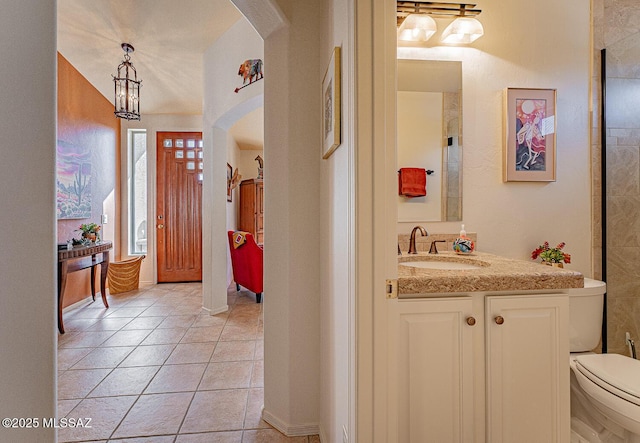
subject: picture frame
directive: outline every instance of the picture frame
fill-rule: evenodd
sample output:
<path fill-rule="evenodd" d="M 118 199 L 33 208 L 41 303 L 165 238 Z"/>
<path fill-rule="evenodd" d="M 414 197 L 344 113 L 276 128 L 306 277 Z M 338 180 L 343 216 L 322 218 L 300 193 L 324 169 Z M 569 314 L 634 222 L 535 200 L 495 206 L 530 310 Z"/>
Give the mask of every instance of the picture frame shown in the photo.
<path fill-rule="evenodd" d="M 323 136 L 322 151 L 322 159 L 328 159 L 341 143 L 341 47 L 334 47 L 333 53 L 322 82 L 322 95 L 323 117 L 322 132 Z"/>
<path fill-rule="evenodd" d="M 231 188 L 232 180 L 233 170 L 232 166 L 228 163 L 227 164 L 227 202 L 232 202 L 232 186 Z"/>
<path fill-rule="evenodd" d="M 552 182 L 556 180 L 556 89 L 516 88 L 506 88 L 504 92 L 504 135 L 503 178 L 504 182 Z"/>

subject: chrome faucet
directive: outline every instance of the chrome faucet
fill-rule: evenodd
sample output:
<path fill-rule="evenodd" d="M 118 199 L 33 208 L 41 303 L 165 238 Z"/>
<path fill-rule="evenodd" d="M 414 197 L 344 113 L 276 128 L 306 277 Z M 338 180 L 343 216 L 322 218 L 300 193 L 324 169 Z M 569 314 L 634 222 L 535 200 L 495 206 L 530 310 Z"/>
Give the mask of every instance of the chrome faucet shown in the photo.
<path fill-rule="evenodd" d="M 410 240 L 408 253 L 411 254 L 417 254 L 415 239 L 416 235 L 416 231 L 418 231 L 419 230 L 422 236 L 428 236 L 428 233 L 424 227 L 420 226 L 417 226 L 413 228 L 413 229 L 410 236 Z"/>

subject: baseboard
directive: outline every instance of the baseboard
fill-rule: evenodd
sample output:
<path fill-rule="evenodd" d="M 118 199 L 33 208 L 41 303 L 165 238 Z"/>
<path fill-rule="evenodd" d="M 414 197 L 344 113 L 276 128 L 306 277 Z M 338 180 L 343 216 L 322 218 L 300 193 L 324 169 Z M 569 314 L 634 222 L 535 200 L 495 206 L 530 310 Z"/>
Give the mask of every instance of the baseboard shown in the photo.
<path fill-rule="evenodd" d="M 271 414 L 263 408 L 262 415 L 263 420 L 288 437 L 306 436 L 313 435 L 319 435 L 320 429 L 318 424 L 296 425 L 288 424 Z"/>
<path fill-rule="evenodd" d="M 205 311 L 209 313 L 209 315 L 214 315 L 230 311 L 228 305 L 225 305 L 225 306 L 215 309 L 214 310 L 203 307 L 202 309 Z"/>
<path fill-rule="evenodd" d="M 67 313 L 67 312 L 80 307 L 83 305 L 87 304 L 88 302 L 93 303 L 94 303 L 94 300 L 93 300 L 91 295 L 88 296 L 68 306 L 63 308 L 63 313 Z M 99 294 L 99 291 L 96 295 L 96 299 L 95 301 L 100 301 L 102 304 L 100 292 Z"/>
<path fill-rule="evenodd" d="M 326 439 L 326 434 L 323 429 L 322 426 L 320 426 L 319 431 L 319 436 L 320 442 L 323 442 L 328 441 L 330 440 Z"/>

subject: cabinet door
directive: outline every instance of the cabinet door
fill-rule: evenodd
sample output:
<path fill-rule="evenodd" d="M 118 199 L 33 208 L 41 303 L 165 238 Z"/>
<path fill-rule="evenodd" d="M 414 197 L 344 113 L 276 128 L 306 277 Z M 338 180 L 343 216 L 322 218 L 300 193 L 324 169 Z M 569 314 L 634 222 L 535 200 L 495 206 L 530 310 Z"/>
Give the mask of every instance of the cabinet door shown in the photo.
<path fill-rule="evenodd" d="M 257 244 L 264 244 L 264 232 L 263 228 L 264 212 L 264 188 L 262 182 L 256 184 L 256 229 L 255 227 L 256 232 Z"/>
<path fill-rule="evenodd" d="M 240 183 L 240 189 L 239 216 L 238 225 L 238 229 L 244 231 L 249 232 L 256 238 L 255 221 L 255 213 L 256 201 L 255 186 L 251 180 L 247 180 Z"/>
<path fill-rule="evenodd" d="M 466 443 L 474 441 L 473 432 L 473 376 L 474 366 L 473 343 L 474 331 L 482 332 L 482 324 L 469 325 L 467 319 L 474 316 L 472 299 L 468 297 L 445 298 L 414 301 L 406 300 L 390 300 L 389 335 L 389 403 L 388 442 L 416 443 L 435 442 L 457 442 Z"/>
<path fill-rule="evenodd" d="M 487 337 L 486 349 L 487 373 L 487 442 L 495 443 L 528 442 L 534 443 L 569 442 L 570 436 L 569 381 L 568 295 L 538 295 L 532 296 L 503 296 L 487 297 L 486 307 L 487 313 L 486 321 Z"/>

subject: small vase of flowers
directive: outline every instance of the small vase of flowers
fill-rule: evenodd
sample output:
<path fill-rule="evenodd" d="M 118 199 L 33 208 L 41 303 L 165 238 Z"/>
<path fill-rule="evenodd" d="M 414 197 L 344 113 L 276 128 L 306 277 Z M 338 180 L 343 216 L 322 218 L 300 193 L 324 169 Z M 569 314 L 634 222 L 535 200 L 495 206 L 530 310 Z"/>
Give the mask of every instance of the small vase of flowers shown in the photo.
<path fill-rule="evenodd" d="M 82 238 L 87 242 L 95 242 L 100 241 L 100 237 L 99 232 L 102 227 L 94 223 L 89 223 L 85 224 L 81 224 L 78 230 L 82 232 Z"/>
<path fill-rule="evenodd" d="M 552 266 L 563 267 L 563 263 L 569 264 L 571 261 L 571 255 L 561 250 L 566 246 L 564 242 L 559 243 L 555 248 L 551 248 L 548 242 L 545 241 L 542 245 L 539 246 L 532 252 L 531 257 L 533 261 L 539 257 L 542 259 L 542 263 Z"/>

